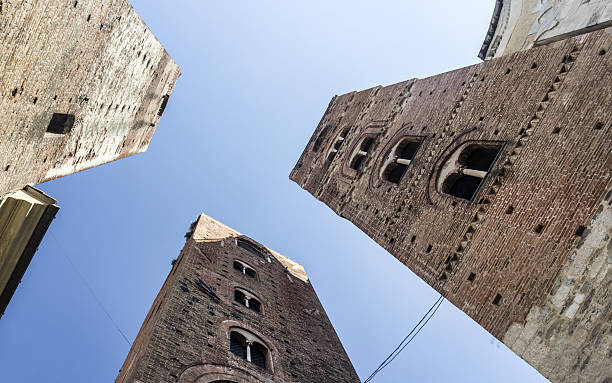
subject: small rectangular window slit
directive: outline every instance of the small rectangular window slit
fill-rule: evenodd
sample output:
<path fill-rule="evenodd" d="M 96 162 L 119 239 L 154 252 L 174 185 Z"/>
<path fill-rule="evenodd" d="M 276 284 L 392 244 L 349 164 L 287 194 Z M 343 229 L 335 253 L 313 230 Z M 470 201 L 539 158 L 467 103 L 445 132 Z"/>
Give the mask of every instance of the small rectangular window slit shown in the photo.
<path fill-rule="evenodd" d="M 500 302 L 501 302 L 502 296 L 499 294 L 497 294 L 492 302 L 494 305 L 499 306 Z"/>
<path fill-rule="evenodd" d="M 475 280 L 476 274 L 472 272 L 471 272 L 467 279 L 469 282 L 473 282 Z"/>
<path fill-rule="evenodd" d="M 70 132 L 73 127 L 75 120 L 75 116 L 71 114 L 54 113 L 46 131 L 47 133 L 60 134 L 66 134 Z"/>

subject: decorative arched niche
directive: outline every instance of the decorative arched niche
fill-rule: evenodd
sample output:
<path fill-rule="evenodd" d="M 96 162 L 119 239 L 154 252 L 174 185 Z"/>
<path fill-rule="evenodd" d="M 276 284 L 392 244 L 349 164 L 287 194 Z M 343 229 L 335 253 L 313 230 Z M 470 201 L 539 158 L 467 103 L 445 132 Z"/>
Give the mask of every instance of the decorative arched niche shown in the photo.
<path fill-rule="evenodd" d="M 438 192 L 457 198 L 470 201 L 474 199 L 483 183 L 486 179 L 499 155 L 503 146 L 503 142 L 493 141 L 465 142 L 455 149 L 442 164 L 438 173 L 436 183 L 436 188 Z"/>

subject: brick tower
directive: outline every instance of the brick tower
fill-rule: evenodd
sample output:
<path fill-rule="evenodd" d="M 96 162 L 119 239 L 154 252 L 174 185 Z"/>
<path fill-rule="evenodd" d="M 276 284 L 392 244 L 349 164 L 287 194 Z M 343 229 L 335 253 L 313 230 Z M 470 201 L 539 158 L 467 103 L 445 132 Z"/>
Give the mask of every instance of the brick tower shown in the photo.
<path fill-rule="evenodd" d="M 116 383 L 156 383 L 175 382 L 186 383 L 317 382 L 345 382 L 358 383 L 359 379 L 310 283 L 302 266 L 246 237 L 205 215 L 201 215 L 188 234 L 186 243 L 151 308 L 118 376 Z"/>
<path fill-rule="evenodd" d="M 27 184 L 36 184 L 146 151 L 180 73 L 179 68 L 135 11 L 127 0 L 43 0 L 35 1 L 13 0 L 0 2 L 0 133 L 0 194 L 21 189 Z"/>
<path fill-rule="evenodd" d="M 612 134 L 612 27 L 525 50 L 513 52 L 475 65 L 438 75 L 334 97 L 290 177 L 299 185 L 356 226 L 553 382 L 612 382 Z"/>

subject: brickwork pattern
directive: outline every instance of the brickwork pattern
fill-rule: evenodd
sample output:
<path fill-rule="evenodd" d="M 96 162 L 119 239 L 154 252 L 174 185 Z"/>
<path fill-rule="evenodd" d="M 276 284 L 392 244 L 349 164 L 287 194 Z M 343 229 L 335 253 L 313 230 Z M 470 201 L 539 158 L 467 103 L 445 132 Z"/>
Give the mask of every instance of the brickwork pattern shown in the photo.
<path fill-rule="evenodd" d="M 0 9 L 0 122 L 0 194 L 30 183 L 35 184 L 135 154 L 146 151 L 180 71 L 177 66 L 126 0 L 47 0 L 43 1 L 5 0 Z M 54 113 L 71 114 L 75 116 L 74 128 L 68 134 L 53 134 L 46 131 Z"/>
<path fill-rule="evenodd" d="M 610 106 L 612 102 L 612 30 L 603 30 L 490 60 L 480 64 L 431 77 L 334 97 L 312 138 L 289 177 L 339 214 L 352 222 L 500 340 L 512 324 L 524 322 L 531 308 L 542 304 L 607 192 L 612 188 L 612 134 Z M 501 151 L 472 201 L 442 193 L 438 186 L 439 171 L 451 154 L 463 144 L 491 142 L 501 146 Z M 380 167 L 394 143 L 403 136 L 424 140 L 400 183 L 396 185 L 380 178 Z M 357 172 L 349 168 L 348 161 L 356 143 L 366 134 L 376 135 L 374 147 L 368 154 L 361 170 Z M 348 127 L 349 131 L 337 154 L 329 162 L 327 153 L 338 133 Z"/>
<path fill-rule="evenodd" d="M 150 310 L 119 375 L 116 382 L 161 383 L 165 382 L 198 383 L 226 380 L 239 383 L 257 382 L 360 382 L 352 365 L 301 266 L 260 245 L 203 215 L 193 236 L 186 244 Z M 235 326 L 246 329 L 264 340 L 272 355 L 272 371 L 263 370 L 229 352 L 229 329 Z M 236 286 L 253 293 L 262 303 L 262 313 L 257 313 L 234 301 L 234 290 Z M 256 269 L 257 277 L 253 279 L 233 268 L 233 262 L 236 258 Z M 243 238 L 260 248 L 264 257 L 257 256 L 237 246 L 236 238 Z M 218 302 L 196 284 L 197 279 L 215 288 Z"/>

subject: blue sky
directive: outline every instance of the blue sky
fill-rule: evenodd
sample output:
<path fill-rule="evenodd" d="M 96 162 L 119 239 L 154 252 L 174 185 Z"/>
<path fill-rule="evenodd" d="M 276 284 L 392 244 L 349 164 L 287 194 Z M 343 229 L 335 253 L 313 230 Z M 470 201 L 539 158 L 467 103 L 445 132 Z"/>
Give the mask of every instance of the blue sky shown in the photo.
<path fill-rule="evenodd" d="M 398 343 L 436 299 L 438 294 L 350 223 L 338 216 L 287 178 L 333 95 L 435 74 L 475 63 L 493 11 L 494 0 L 380 1 L 341 0 L 335 1 L 168 1 L 132 0 L 132 4 L 183 70 L 182 75 L 147 153 L 43 184 L 39 187 L 59 200 L 61 209 L 0 323 L 0 363 L 4 382 L 75 382 L 104 383 L 114 381 L 129 348 L 68 261 L 73 262 L 130 340 L 134 339 L 148 309 L 184 243 L 183 235 L 191 222 L 201 211 L 303 264 L 359 375 L 363 380 Z M 543 377 L 447 301 L 416 339 L 375 381 L 379 383 L 416 382 L 546 382 Z"/>

